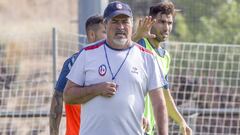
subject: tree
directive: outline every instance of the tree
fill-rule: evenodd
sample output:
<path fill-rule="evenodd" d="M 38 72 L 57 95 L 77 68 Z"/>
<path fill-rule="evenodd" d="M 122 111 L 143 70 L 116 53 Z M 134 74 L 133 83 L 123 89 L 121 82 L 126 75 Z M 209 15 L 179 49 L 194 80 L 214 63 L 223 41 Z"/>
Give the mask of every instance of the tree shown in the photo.
<path fill-rule="evenodd" d="M 213 43 L 217 43 L 236 44 L 240 44 L 240 25 L 239 21 L 240 21 L 239 15 L 240 11 L 240 3 L 235 2 L 237 1 L 233 1 L 226 4 L 222 4 L 216 12 L 215 18 L 211 17 L 204 16 L 200 18 L 200 21 L 203 27 L 202 28 L 202 32 L 197 34 L 196 39 L 197 42 L 201 41 L 204 39 L 208 42 Z M 208 37 L 205 36 L 207 35 Z"/>
<path fill-rule="evenodd" d="M 182 15 L 176 15 L 176 26 L 174 30 L 174 35 L 173 39 L 180 41 L 198 42 L 219 43 L 236 44 L 240 44 L 240 25 L 239 21 L 240 21 L 238 13 L 240 13 L 240 2 L 235 0 L 227 0 L 223 1 L 215 0 L 208 1 L 208 0 L 195 1 L 189 0 L 184 0 L 180 1 L 176 1 L 177 7 L 183 11 Z M 184 30 L 183 28 L 184 25 Z"/>

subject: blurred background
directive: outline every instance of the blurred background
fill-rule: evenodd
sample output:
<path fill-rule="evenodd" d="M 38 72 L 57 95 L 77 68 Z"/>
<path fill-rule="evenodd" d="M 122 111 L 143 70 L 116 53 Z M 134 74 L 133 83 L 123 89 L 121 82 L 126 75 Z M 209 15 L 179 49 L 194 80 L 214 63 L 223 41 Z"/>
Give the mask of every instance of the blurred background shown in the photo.
<path fill-rule="evenodd" d="M 50 103 L 53 91 L 53 87 L 61 69 L 64 60 L 77 51 L 78 47 L 85 44 L 85 37 L 84 33 L 77 34 L 81 31 L 80 25 L 82 26 L 86 22 L 82 16 L 88 17 L 85 11 L 86 6 L 81 4 L 85 0 L 0 0 L 0 94 L 0 135 L 45 135 L 49 134 L 49 123 L 48 118 L 50 107 Z M 172 0 L 178 10 L 180 9 L 176 16 L 173 31 L 170 37 L 170 41 L 166 46 L 170 53 L 172 58 L 169 79 L 173 97 L 180 111 L 193 130 L 193 135 L 216 135 L 220 134 L 229 135 L 240 135 L 240 129 L 240 31 L 240 0 Z M 136 28 L 138 20 L 148 14 L 148 8 L 152 5 L 156 4 L 160 0 L 122 0 L 130 5 L 133 10 L 135 26 Z M 171 121 L 169 127 L 171 135 L 180 135 L 178 125 Z M 103 10 L 107 4 L 107 0 L 98 1 L 94 0 L 90 0 L 93 5 L 88 7 L 90 9 L 101 3 Z M 65 117 L 62 118 L 60 135 L 64 135 L 65 131 Z M 100 10 L 98 14 L 103 13 Z"/>
<path fill-rule="evenodd" d="M 212 43 L 235 44 L 240 44 L 240 35 L 239 31 L 240 27 L 240 20 L 239 16 L 240 10 L 239 6 L 240 0 L 203 0 L 199 1 L 187 0 L 171 0 L 176 4 L 176 7 L 182 11 L 177 14 L 171 40 L 175 41 L 198 42 Z M 56 0 L 52 1 L 48 0 L 23 0 L 19 1 L 15 0 L 0 0 L 1 33 L 17 32 L 21 33 L 25 31 L 38 31 L 36 32 L 47 30 L 53 27 L 61 28 L 67 31 L 77 32 L 78 14 L 78 6 L 81 7 L 80 3 L 76 0 Z M 128 0 L 121 0 L 130 4 L 133 10 L 134 16 L 136 20 L 140 17 L 144 16 L 148 14 L 148 8 L 158 2 L 160 0 L 138 0 L 134 1 Z M 107 3 L 107 0 L 103 1 Z M 101 12 L 97 13 L 101 15 Z"/>

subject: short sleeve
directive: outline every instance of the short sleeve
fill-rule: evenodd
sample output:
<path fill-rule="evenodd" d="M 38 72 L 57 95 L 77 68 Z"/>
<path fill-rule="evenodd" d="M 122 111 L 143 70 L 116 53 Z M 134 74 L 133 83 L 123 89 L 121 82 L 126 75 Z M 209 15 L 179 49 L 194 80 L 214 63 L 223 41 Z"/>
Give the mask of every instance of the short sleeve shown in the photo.
<path fill-rule="evenodd" d="M 69 66 L 71 63 L 71 58 L 70 58 L 68 59 L 64 62 L 64 63 L 61 71 L 59 77 L 55 86 L 55 90 L 60 91 L 58 92 L 63 92 L 64 89 L 67 81 L 67 78 L 66 77 L 69 72 L 70 71 Z"/>
<path fill-rule="evenodd" d="M 64 89 L 67 81 L 67 78 L 66 77 L 70 71 L 70 70 L 73 65 L 79 54 L 79 52 L 74 54 L 64 62 L 62 69 L 60 73 L 59 77 L 55 86 L 55 90 L 60 91 L 58 92 L 63 92 Z"/>
<path fill-rule="evenodd" d="M 77 84 L 82 86 L 84 85 L 85 75 L 84 69 L 85 65 L 85 50 L 81 50 L 79 53 L 79 55 L 76 60 L 71 69 L 68 75 L 67 74 L 67 79 Z"/>
<path fill-rule="evenodd" d="M 149 87 L 148 88 L 150 91 L 155 89 L 158 88 L 163 87 L 167 85 L 168 85 L 168 84 L 163 74 L 162 66 L 158 62 L 155 57 L 151 57 L 151 59 L 147 61 L 151 62 L 149 64 L 148 62 L 149 73 L 149 77 L 148 81 L 150 82 L 148 82 L 149 86 L 148 84 Z"/>

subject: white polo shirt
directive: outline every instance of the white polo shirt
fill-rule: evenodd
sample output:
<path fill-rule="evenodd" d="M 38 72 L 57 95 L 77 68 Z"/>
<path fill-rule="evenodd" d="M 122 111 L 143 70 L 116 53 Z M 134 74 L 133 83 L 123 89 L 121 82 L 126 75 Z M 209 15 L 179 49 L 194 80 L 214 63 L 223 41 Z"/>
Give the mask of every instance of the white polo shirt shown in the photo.
<path fill-rule="evenodd" d="M 108 82 L 112 81 L 112 75 L 116 75 L 114 82 L 116 82 L 118 86 L 116 94 L 110 98 L 101 96 L 97 96 L 86 103 L 82 105 L 80 135 L 142 135 L 143 133 L 141 126 L 141 122 L 144 109 L 144 97 L 148 91 L 161 87 L 166 83 L 160 70 L 158 65 L 155 61 L 154 57 L 151 52 L 135 43 L 130 48 L 123 50 L 116 50 L 109 47 L 106 43 L 106 40 L 87 47 L 82 50 L 67 77 L 71 81 L 81 86 L 86 86 L 102 82 Z M 110 67 L 113 73 L 111 74 Z"/>

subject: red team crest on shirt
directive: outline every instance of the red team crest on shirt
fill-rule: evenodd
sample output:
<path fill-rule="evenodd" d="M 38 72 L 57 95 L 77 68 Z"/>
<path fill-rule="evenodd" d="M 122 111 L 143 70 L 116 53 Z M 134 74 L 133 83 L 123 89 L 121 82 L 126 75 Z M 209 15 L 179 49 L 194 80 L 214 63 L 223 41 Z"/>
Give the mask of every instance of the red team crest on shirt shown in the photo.
<path fill-rule="evenodd" d="M 107 70 L 106 65 L 102 64 L 102 66 L 101 64 L 98 70 L 98 72 L 100 76 L 104 76 L 106 74 Z"/>

